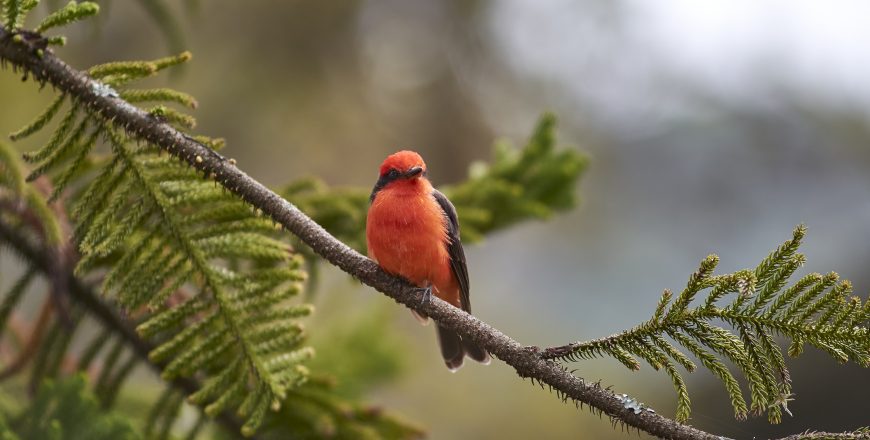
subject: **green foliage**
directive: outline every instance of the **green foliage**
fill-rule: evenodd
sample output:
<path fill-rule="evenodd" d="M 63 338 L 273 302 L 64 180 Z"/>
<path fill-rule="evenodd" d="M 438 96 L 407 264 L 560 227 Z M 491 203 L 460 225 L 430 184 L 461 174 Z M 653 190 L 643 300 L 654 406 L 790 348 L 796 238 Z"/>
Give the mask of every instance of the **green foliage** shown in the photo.
<path fill-rule="evenodd" d="M 190 60 L 192 56 L 190 52 L 185 51 L 177 55 L 150 61 L 118 61 L 101 64 L 92 67 L 87 71 L 91 76 L 102 81 L 107 85 L 115 87 L 125 85 L 133 81 L 152 76 L 167 68 L 176 66 Z M 155 101 L 172 102 L 176 100 L 174 97 L 161 97 L 157 96 L 162 90 L 165 95 L 165 89 L 152 89 L 149 93 L 156 98 L 149 101 Z"/>
<path fill-rule="evenodd" d="M 305 335 L 299 319 L 311 313 L 312 306 L 292 302 L 305 278 L 300 258 L 294 256 L 289 246 L 276 238 L 277 232 L 270 222 L 257 216 L 241 201 L 149 145 L 139 146 L 73 100 L 46 145 L 24 158 L 38 165 L 27 180 L 52 172 L 56 177 L 54 195 L 60 195 L 74 179 L 87 173 L 88 158 L 100 139 L 106 139 L 113 156 L 102 164 L 74 204 L 75 234 L 82 257 L 76 270 L 81 275 L 106 269 L 102 290 L 130 311 L 146 306 L 151 313 L 138 328 L 142 336 L 160 343 L 150 355 L 152 361 L 163 366 L 163 379 L 203 374 L 206 379 L 202 388 L 188 399 L 212 416 L 232 408 L 247 420 L 242 432 L 253 435 L 269 408 L 278 409 L 290 389 L 306 381 L 307 369 L 300 365 L 314 354 L 311 348 L 303 346 Z M 177 56 L 152 61 L 112 62 L 90 68 L 89 74 L 116 88 L 191 58 L 189 52 Z M 118 340 L 107 356 L 97 392 L 110 405 L 122 380 L 136 363 L 131 357 L 123 361 Z M 184 94 L 165 89 L 121 91 L 135 100 L 177 103 L 193 106 L 193 99 Z M 51 330 L 48 337 L 53 350 L 37 358 L 37 376 L 66 350 L 70 334 Z M 35 121 L 15 134 L 18 139 L 44 127 L 59 111 L 64 99 L 60 97 Z M 150 112 L 170 122 L 192 127 L 193 118 L 160 105 Z M 43 28 L 81 16 L 83 5 L 72 5 L 48 18 Z"/>
<path fill-rule="evenodd" d="M 102 411 L 96 398 L 87 390 L 86 381 L 83 375 L 76 375 L 61 381 L 47 381 L 41 386 L 37 395 L 28 407 L 19 414 L 13 415 L 0 415 L 0 437 L 4 440 L 32 439 L 61 440 L 88 439 L 93 440 L 113 440 L 138 439 L 142 438 L 122 416 Z"/>
<path fill-rule="evenodd" d="M 314 366 L 327 371 L 332 363 L 338 379 L 353 377 L 359 381 L 335 388 L 336 379 L 302 365 L 313 355 L 300 320 L 313 310 L 295 299 L 307 277 L 302 261 L 271 224 L 239 200 L 149 144 L 139 144 L 73 97 L 58 96 L 39 117 L 10 137 L 18 140 L 41 130 L 65 110 L 46 145 L 24 158 L 37 166 L 28 176 L 12 149 L 0 142 L 0 201 L 12 201 L 16 209 L 0 209 L 0 217 L 46 246 L 64 245 L 57 214 L 46 200 L 67 196 L 72 201 L 75 239 L 82 256 L 76 274 L 102 280 L 102 291 L 137 320 L 140 337 L 158 344 L 149 360 L 162 368 L 164 381 L 185 377 L 202 386 L 189 397 L 168 386 L 148 415 L 145 436 L 168 439 L 185 401 L 202 407 L 202 415 L 186 436 L 194 439 L 208 416 L 234 414 L 243 418 L 245 436 L 265 425 L 267 438 L 414 438 L 423 435 L 418 428 L 384 412 L 346 399 L 375 382 L 396 374 L 401 365 L 375 333 L 383 331 L 384 320 L 360 324 L 367 332 L 339 330 L 328 335 L 336 351 Z M 832 275 L 809 274 L 787 288 L 788 280 L 805 259 L 796 252 L 805 231 L 800 226 L 792 238 L 754 269 L 713 276 L 718 257 L 707 257 L 676 299 L 666 290 L 651 321 L 615 336 L 552 350 L 547 356 L 569 360 L 609 354 L 633 370 L 641 367 L 638 358 L 667 373 L 677 392 L 677 419 L 689 418 L 690 399 L 678 366 L 693 372 L 696 360 L 722 380 L 738 417 L 767 411 L 771 421 L 777 422 L 791 395 L 791 380 L 775 335 L 790 337 L 789 355 L 797 356 L 808 343 L 841 360 L 870 365 L 869 305 L 849 295 L 851 286 Z M 543 218 L 574 206 L 576 182 L 587 166 L 587 159 L 575 150 L 555 148 L 555 117 L 544 115 L 524 149 L 515 149 L 503 142 L 497 143 L 492 165 L 474 164 L 470 180 L 444 189 L 459 210 L 466 242 L 529 218 Z M 89 369 L 98 357 L 102 360 L 92 395 L 86 391 L 83 377 L 43 385 L 30 407 L 13 418 L 0 417 L 0 438 L 139 438 L 126 423 L 100 409 L 112 408 L 125 380 L 141 360 L 111 328 L 101 328 L 89 340 L 76 363 L 79 370 Z M 197 107 L 193 96 L 169 89 L 127 89 L 128 84 L 190 59 L 188 51 L 153 61 L 109 62 L 87 70 L 107 94 L 135 103 L 155 103 L 148 113 L 180 128 L 193 128 L 196 120 L 170 106 Z M 364 247 L 365 212 L 368 206 L 368 189 L 331 189 L 311 178 L 287 186 L 283 194 L 339 238 L 360 250 Z M 78 303 L 65 310 L 70 321 L 56 320 L 44 325 L 45 334 L 28 342 L 38 345 L 31 367 L 31 389 L 57 375 L 90 310 Z M 97 13 L 97 4 L 72 2 L 45 18 L 34 30 L 39 33 Z M 0 302 L 0 330 L 36 276 L 31 266 Z M 0 14 L 6 27 L 19 30 L 36 0 L 2 0 Z M 730 360 L 745 376 L 752 399 L 747 406 L 738 381 L 721 359 Z M 167 24 L 163 1 L 141 0 L 153 17 Z M 63 295 L 62 273 L 49 277 L 53 293 Z M 222 141 L 195 137 L 207 146 L 218 149 Z M 42 192 L 25 183 L 45 177 Z M 104 159 L 92 153 L 105 144 L 110 154 Z M 692 306 L 701 291 L 709 291 L 702 305 Z M 733 331 L 711 324 L 712 319 L 729 323 Z M 737 294 L 729 305 L 718 305 L 729 294 Z M 52 37 L 47 44 L 63 44 L 63 37 Z"/>
<path fill-rule="evenodd" d="M 120 93 L 120 97 L 131 103 L 152 102 L 174 102 L 193 109 L 197 108 L 197 102 L 193 97 L 185 93 L 166 88 L 155 89 L 135 90 L 136 89 L 125 90 Z"/>
<path fill-rule="evenodd" d="M 36 389 L 45 379 L 59 377 L 63 366 L 71 364 L 70 348 L 75 339 L 85 339 L 78 330 L 90 322 L 84 308 L 77 302 L 66 306 L 64 273 L 60 273 L 44 278 L 49 282 L 50 294 L 45 297 L 41 310 L 41 316 L 59 307 L 66 309 L 66 320 L 36 320 L 27 340 L 19 340 L 16 332 L 9 332 L 6 338 L 20 348 L 16 357 L 3 371 L 4 377 L 13 377 L 17 374 L 30 371 L 30 389 Z M 8 147 L 0 143 L 0 170 L 5 171 L 4 176 L 18 177 L 0 182 L 0 207 L 18 207 L 14 209 L 0 209 L 0 220 L 16 228 L 23 238 L 38 247 L 58 244 L 60 231 L 48 235 L 45 230 L 58 228 L 56 215 L 48 207 L 44 198 L 33 186 L 23 184 L 24 167 Z M 113 338 L 110 330 L 101 326 L 98 334 L 89 341 L 75 364 L 78 371 L 99 371 L 94 386 L 94 391 L 100 407 L 108 408 L 112 407 L 121 386 L 136 365 L 140 364 L 139 359 L 127 350 L 123 338 Z M 4 295 L 0 308 L 0 330 L 6 330 L 8 319 L 32 285 L 37 273 L 41 272 L 34 262 L 22 257 L 23 262 L 29 267 Z M 45 424 L 34 427 L 30 431 L 51 428 L 46 424 L 54 422 L 46 418 L 33 421 Z"/>
<path fill-rule="evenodd" d="M 38 0 L 2 0 L 2 19 L 5 26 L 10 29 L 20 29 L 28 12 L 34 8 L 38 4 Z"/>
<path fill-rule="evenodd" d="M 365 249 L 365 220 L 369 202 L 369 191 L 362 188 L 331 188 L 317 178 L 303 178 L 285 186 L 279 193 L 296 206 L 337 238 L 353 248 L 361 251 Z"/>
<path fill-rule="evenodd" d="M 472 167 L 471 179 L 460 184 L 444 188 L 444 192 L 456 206 L 462 226 L 462 240 L 477 241 L 484 235 L 507 227 L 530 218 L 544 219 L 556 212 L 567 210 L 575 206 L 576 182 L 588 165 L 587 157 L 573 148 L 557 149 L 555 136 L 556 118 L 551 114 L 545 114 L 539 121 L 526 146 L 518 151 L 506 142 L 497 142 L 492 165 L 478 164 Z"/>
<path fill-rule="evenodd" d="M 55 215 L 49 207 L 44 195 L 36 188 L 26 184 L 24 177 L 25 172 L 24 166 L 18 158 L 18 153 L 4 142 L 0 142 L 0 201 L 5 200 L 16 205 L 20 208 L 6 214 L 9 221 L 16 225 L 26 224 L 28 230 L 31 230 L 42 238 L 47 244 L 55 246 L 62 242 L 62 235 L 59 224 Z"/>
<path fill-rule="evenodd" d="M 57 113 L 64 103 L 66 96 L 64 95 L 60 95 L 46 108 L 47 109 L 30 123 L 15 133 L 10 134 L 10 139 L 14 141 L 25 137 L 43 128 Z"/>
<path fill-rule="evenodd" d="M 9 318 L 13 310 L 21 299 L 31 282 L 34 278 L 35 272 L 32 268 L 26 272 L 16 281 L 8 292 L 4 295 L 2 303 L 0 303 L 0 330 L 5 329 Z"/>
<path fill-rule="evenodd" d="M 73 233 L 81 258 L 76 267 L 77 276 L 102 280 L 102 289 L 111 304 L 125 308 L 138 323 L 140 337 L 158 344 L 148 360 L 162 367 L 164 381 L 187 376 L 202 386 L 185 400 L 203 408 L 203 414 L 234 413 L 244 419 L 243 433 L 250 436 L 264 422 L 275 439 L 301 434 L 342 438 L 416 438 L 421 430 L 383 411 L 348 400 L 365 388 L 397 373 L 400 363 L 387 345 L 351 358 L 337 354 L 319 365 L 344 364 L 338 377 L 352 380 L 335 389 L 336 378 L 320 373 L 308 384 L 309 369 L 302 365 L 313 353 L 299 319 L 310 314 L 313 308 L 294 299 L 306 278 L 301 257 L 280 239 L 284 234 L 226 191 L 161 152 L 154 145 L 135 143 L 125 132 L 72 97 L 60 95 L 34 121 L 10 136 L 15 140 L 25 138 L 58 121 L 44 146 L 23 156 L 36 167 L 28 174 L 12 149 L 0 144 L 0 196 L 31 199 L 28 210 L 38 243 L 64 244 L 55 212 L 48 205 L 45 195 L 26 183 L 40 180 L 49 200 L 64 199 L 74 222 Z M 586 160 L 573 151 L 554 152 L 552 116 L 543 119 L 527 148 L 517 153 L 501 145 L 495 163 L 467 183 L 454 187 L 461 211 L 469 211 L 468 240 L 528 217 L 540 218 L 572 205 L 575 182 Z M 126 378 L 141 360 L 111 328 L 103 328 L 95 335 L 82 336 L 79 330 L 91 311 L 73 303 L 68 323 L 57 319 L 46 326 L 30 368 L 33 388 L 45 377 L 57 377 L 75 339 L 87 339 L 76 368 L 89 369 L 100 360 L 93 390 L 100 407 L 112 409 Z M 178 55 L 151 61 L 125 61 L 100 64 L 87 70 L 105 92 L 136 104 L 153 103 L 148 113 L 180 128 L 192 128 L 196 120 L 171 106 L 197 107 L 194 97 L 169 89 L 127 89 L 128 84 L 190 59 L 188 51 Z M 310 179 L 287 187 L 287 194 L 318 221 L 357 248 L 362 248 L 369 189 L 332 190 Z M 186 397 L 168 387 L 148 416 L 148 437 L 167 438 Z M 41 32 L 97 13 L 95 3 L 72 3 L 48 16 L 35 30 Z M 382 321 L 361 323 L 367 332 L 345 333 L 334 345 L 357 351 L 361 337 L 386 330 Z M 34 275 L 31 269 L 0 304 L 0 317 L 8 317 Z M 2 13 L 20 24 L 32 4 L 6 0 Z M 193 137 L 209 147 L 219 148 L 223 141 Z M 205 421 L 202 417 L 188 436 L 194 437 Z M 26 219 L 10 218 L 15 226 Z"/>
<path fill-rule="evenodd" d="M 312 309 L 306 304 L 293 304 L 290 299 L 299 292 L 304 275 L 299 269 L 300 259 L 293 257 L 289 246 L 273 238 L 275 230 L 269 221 L 256 217 L 243 203 L 210 182 L 204 181 L 191 169 L 158 154 L 152 146 L 134 147 L 117 132 L 107 131 L 116 158 L 105 167 L 74 207 L 83 257 L 78 270 L 82 273 L 106 260 L 112 261 L 103 289 L 130 310 L 146 305 L 155 312 L 138 327 L 142 336 L 163 341 L 150 355 L 152 361 L 164 365 L 164 380 L 206 371 L 211 379 L 189 401 L 202 405 L 210 416 L 229 408 L 239 408 L 249 417 L 244 432 L 252 434 L 268 407 L 278 407 L 288 390 L 305 380 L 306 370 L 299 364 L 313 354 L 310 348 L 303 347 L 303 328 L 295 319 L 308 315 Z M 179 297 L 179 290 L 187 285 L 199 291 L 196 295 Z M 167 306 L 171 297 L 180 304 Z"/>
<path fill-rule="evenodd" d="M 0 188 L 6 191 L 10 191 L 12 194 L 19 195 L 24 192 L 26 187 L 24 177 L 23 167 L 18 158 L 18 153 L 8 145 L 0 141 Z"/>
<path fill-rule="evenodd" d="M 73 22 L 95 15 L 99 12 L 99 7 L 96 3 L 88 2 L 77 3 L 76 1 L 70 1 L 65 7 L 52 13 L 48 16 L 35 28 L 35 32 L 42 33 L 49 29 L 56 27 L 63 26 Z"/>
<path fill-rule="evenodd" d="M 776 334 L 792 340 L 788 353 L 793 356 L 799 355 L 804 344 L 809 344 L 827 353 L 840 362 L 853 361 L 864 367 L 870 366 L 870 302 L 862 303 L 857 297 L 850 297 L 851 287 L 847 281 L 838 282 L 837 274 L 820 275 L 815 273 L 804 276 L 786 289 L 789 278 L 806 260 L 797 251 L 806 229 L 799 225 L 792 238 L 775 250 L 753 270 L 743 270 L 724 275 L 712 275 L 719 259 L 714 255 L 707 257 L 689 280 L 685 289 L 674 299 L 666 290 L 652 319 L 632 329 L 610 337 L 548 350 L 544 356 L 566 360 L 574 360 L 606 355 L 614 357 L 631 369 L 640 368 L 635 357 L 641 358 L 656 369 L 664 369 L 671 378 L 678 393 L 677 418 L 685 421 L 690 415 L 689 399 L 685 384 L 676 369 L 676 363 L 691 372 L 697 367 L 677 346 L 682 346 L 723 382 L 732 402 L 736 417 L 744 418 L 749 410 L 757 414 L 767 412 L 771 423 L 778 423 L 791 397 L 791 380 L 782 352 L 775 339 Z M 738 382 L 720 358 L 728 359 L 742 372 L 749 385 L 751 401 L 748 409 Z M 710 291 L 702 305 L 691 307 L 693 301 L 702 290 Z M 737 294 L 730 304 L 719 307 L 720 300 L 728 294 Z M 718 319 L 730 324 L 733 331 L 711 324 Z M 663 336 L 669 336 L 675 343 L 667 341 Z"/>
<path fill-rule="evenodd" d="M 184 400 L 184 396 L 175 390 L 168 388 L 158 397 L 156 404 L 152 405 L 151 409 L 146 417 L 144 425 L 144 434 L 146 438 L 153 439 L 167 439 L 171 438 L 172 429 L 179 417 L 183 407 Z M 197 434 L 201 430 L 206 419 L 204 413 L 200 415 L 196 424 L 189 429 L 185 437 L 191 439 L 196 438 Z"/>
<path fill-rule="evenodd" d="M 422 438 L 424 433 L 421 429 L 378 408 L 355 403 L 336 396 L 332 389 L 332 380 L 313 380 L 291 392 L 280 412 L 271 414 L 265 424 L 268 429 L 264 435 L 265 439 L 308 438 L 324 438 L 353 440 L 360 439 L 411 439 Z"/>
<path fill-rule="evenodd" d="M 364 432 L 384 438 L 406 438 L 396 433 L 418 432 L 384 413 L 340 399 L 321 385 L 318 393 L 289 395 L 293 388 L 305 382 L 308 372 L 300 363 L 312 355 L 311 349 L 302 346 L 305 331 L 296 320 L 312 312 L 309 305 L 292 303 L 291 297 L 300 291 L 305 275 L 288 246 L 275 239 L 278 232 L 269 221 L 257 217 L 245 204 L 148 145 L 138 146 L 72 101 L 46 145 L 24 157 L 38 165 L 28 181 L 49 173 L 58 184 L 53 192 L 56 197 L 84 176 L 89 178 L 71 204 L 76 236 L 83 257 L 78 266 L 79 275 L 105 272 L 104 291 L 131 311 L 146 305 L 151 312 L 138 328 L 142 336 L 161 343 L 151 354 L 151 361 L 164 365 L 164 379 L 193 375 L 206 378 L 203 387 L 187 400 L 202 407 L 209 416 L 230 408 L 247 419 L 243 432 L 250 435 L 266 417 L 276 429 L 294 429 L 311 425 L 311 421 L 294 425 L 276 421 L 268 409 L 278 410 L 285 400 L 296 407 L 316 406 L 326 412 L 317 418 L 335 417 L 339 432 Z M 124 342 L 103 331 L 88 344 L 77 366 L 84 370 L 102 353 L 102 366 L 94 387 L 102 406 L 111 407 L 125 378 L 138 362 L 132 355 L 125 355 Z M 75 333 L 53 322 L 32 365 L 32 380 L 55 376 Z M 94 74 L 121 85 L 189 58 L 189 53 L 153 62 L 111 63 L 93 69 Z M 167 390 L 168 400 L 158 401 L 154 408 L 155 431 L 147 434 L 165 439 L 174 423 L 184 396 Z M 3 185 L 19 191 L 34 191 L 23 177 L 26 173 L 14 150 L 2 145 Z M 191 97 L 168 89 L 119 91 L 135 101 L 161 101 L 195 106 Z M 16 138 L 27 136 L 46 126 L 59 113 L 66 99 L 60 96 L 36 121 L 17 133 Z M 32 275 L 28 275 L 8 296 L 1 309 L 8 316 Z M 107 160 L 87 161 L 102 138 L 107 141 L 112 154 Z M 162 107 L 153 114 L 170 120 L 173 114 Z M 202 138 L 204 144 L 218 146 L 221 142 Z M 81 317 L 78 311 L 74 321 L 76 329 Z M 46 207 L 44 197 L 34 199 Z M 48 224 L 55 224 L 53 215 L 48 216 Z M 317 403 L 302 402 L 316 397 Z M 189 289 L 200 290 L 192 296 Z"/>

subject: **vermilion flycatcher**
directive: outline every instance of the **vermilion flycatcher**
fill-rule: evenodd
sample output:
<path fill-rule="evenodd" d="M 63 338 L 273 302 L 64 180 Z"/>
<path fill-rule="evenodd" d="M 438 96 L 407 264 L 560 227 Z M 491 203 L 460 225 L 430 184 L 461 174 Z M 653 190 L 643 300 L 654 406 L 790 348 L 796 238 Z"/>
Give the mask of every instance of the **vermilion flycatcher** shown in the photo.
<path fill-rule="evenodd" d="M 379 178 L 371 194 L 366 227 L 368 255 L 389 273 L 400 276 L 451 304 L 471 313 L 469 298 L 469 281 L 464 252 L 460 239 L 459 225 L 456 210 L 450 201 L 429 183 L 425 164 L 420 155 L 412 151 L 401 151 L 387 157 L 380 168 Z M 453 372 L 462 366 L 465 354 L 478 362 L 487 363 L 491 360 L 487 351 L 450 330 L 437 325 L 437 332 L 442 355 L 448 368 Z M 425 324 L 429 317 L 414 313 Z"/>

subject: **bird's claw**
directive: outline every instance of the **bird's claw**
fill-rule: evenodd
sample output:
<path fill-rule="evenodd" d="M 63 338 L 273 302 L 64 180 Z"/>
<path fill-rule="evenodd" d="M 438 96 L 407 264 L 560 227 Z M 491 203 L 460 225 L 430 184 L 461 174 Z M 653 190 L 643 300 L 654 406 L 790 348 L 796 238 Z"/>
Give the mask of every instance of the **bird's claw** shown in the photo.
<path fill-rule="evenodd" d="M 432 288 L 433 287 L 429 286 L 424 288 L 420 288 L 417 290 L 421 291 L 422 295 L 421 305 L 423 306 L 427 306 L 431 301 L 432 295 Z"/>

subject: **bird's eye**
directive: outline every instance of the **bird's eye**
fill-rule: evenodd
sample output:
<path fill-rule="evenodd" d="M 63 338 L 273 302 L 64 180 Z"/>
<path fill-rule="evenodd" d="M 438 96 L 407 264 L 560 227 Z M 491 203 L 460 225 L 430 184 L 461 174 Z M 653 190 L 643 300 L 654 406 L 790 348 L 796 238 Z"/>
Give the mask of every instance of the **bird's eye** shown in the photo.
<path fill-rule="evenodd" d="M 397 169 L 393 168 L 394 169 L 390 169 L 387 175 L 390 178 L 397 178 L 399 175 L 399 173 Z"/>

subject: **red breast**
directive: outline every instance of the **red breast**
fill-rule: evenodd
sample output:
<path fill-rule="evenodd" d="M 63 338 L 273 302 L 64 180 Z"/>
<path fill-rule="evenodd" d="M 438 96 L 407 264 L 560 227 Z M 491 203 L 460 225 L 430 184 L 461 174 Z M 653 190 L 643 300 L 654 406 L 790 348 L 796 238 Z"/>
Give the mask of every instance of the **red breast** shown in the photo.
<path fill-rule="evenodd" d="M 414 284 L 423 287 L 431 284 L 439 297 L 457 305 L 459 300 L 457 287 L 450 268 L 447 244 L 448 237 L 445 214 L 432 195 L 433 187 L 425 176 L 425 164 L 419 154 L 411 151 L 401 151 L 388 157 L 381 166 L 379 182 L 375 189 L 367 217 L 367 243 L 369 256 L 388 272 L 402 276 Z M 414 173 L 418 167 L 422 170 Z"/>

